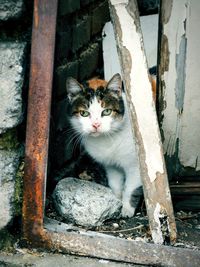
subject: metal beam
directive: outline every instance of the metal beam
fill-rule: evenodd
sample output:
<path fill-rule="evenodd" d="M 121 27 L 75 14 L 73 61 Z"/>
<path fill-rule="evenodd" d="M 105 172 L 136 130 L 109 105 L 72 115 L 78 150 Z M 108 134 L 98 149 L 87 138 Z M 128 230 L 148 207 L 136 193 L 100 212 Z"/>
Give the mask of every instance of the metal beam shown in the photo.
<path fill-rule="evenodd" d="M 30 79 L 28 103 L 27 128 L 26 133 L 25 163 L 23 214 L 23 229 L 24 237 L 29 240 L 32 240 L 35 236 L 32 232 L 38 232 L 43 224 L 43 215 L 45 198 L 46 182 L 46 174 L 48 153 L 49 127 L 51 103 L 52 80 L 53 76 L 54 51 L 55 41 L 56 20 L 57 8 L 57 0 L 34 0 L 34 13 L 32 35 L 31 60 Z"/>

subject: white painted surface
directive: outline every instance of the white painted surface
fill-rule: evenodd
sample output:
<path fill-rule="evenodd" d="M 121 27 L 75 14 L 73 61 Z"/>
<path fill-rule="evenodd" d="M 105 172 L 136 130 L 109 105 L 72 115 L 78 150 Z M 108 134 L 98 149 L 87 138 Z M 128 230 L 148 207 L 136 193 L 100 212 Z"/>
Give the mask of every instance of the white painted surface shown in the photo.
<path fill-rule="evenodd" d="M 157 172 L 164 173 L 163 158 L 161 149 L 160 144 L 160 139 L 159 132 L 155 110 L 155 108 L 152 96 L 151 85 L 148 77 L 146 59 L 141 46 L 141 37 L 136 28 L 134 21 L 126 9 L 126 2 L 125 0 L 123 4 L 115 5 L 117 16 L 121 18 L 121 30 L 123 42 L 123 46 L 128 50 L 131 55 L 134 55 L 133 62 L 130 75 L 131 97 L 132 102 L 135 108 L 136 114 L 138 120 L 139 130 L 144 144 L 144 148 L 146 153 L 146 163 L 149 177 L 152 182 L 156 179 Z M 117 1 L 111 1 L 112 5 Z M 122 3 L 123 1 L 119 1 Z"/>
<path fill-rule="evenodd" d="M 107 22 L 109 23 L 106 23 L 103 29 L 102 35 L 103 39 L 103 46 L 104 68 L 104 75 L 106 80 L 109 80 L 114 74 L 119 73 L 121 74 L 121 70 L 117 52 L 116 42 L 115 39 L 113 27 L 111 22 Z M 151 15 L 147 16 L 141 16 L 140 19 L 142 32 L 143 36 L 145 52 L 147 59 L 148 65 L 149 67 L 156 66 L 157 64 L 157 53 L 158 31 L 158 15 Z"/>
<path fill-rule="evenodd" d="M 200 21 L 199 17 L 200 11 L 200 0 L 174 0 L 170 19 L 167 24 L 164 24 L 164 34 L 168 37 L 169 51 L 169 69 L 162 77 L 166 84 L 164 99 L 166 102 L 166 108 L 163 112 L 164 116 L 162 128 L 164 133 L 164 148 L 165 152 L 168 156 L 172 156 L 175 152 L 176 142 L 179 138 L 178 155 L 181 164 L 185 167 L 194 167 L 197 171 L 200 170 L 200 162 L 199 158 L 200 152 L 200 79 L 199 71 L 200 53 L 200 42 L 199 35 Z M 187 39 L 186 55 L 185 62 L 185 93 L 180 90 L 177 91 L 177 66 L 176 68 L 177 55 L 180 55 L 180 44 L 184 34 Z M 181 114 L 180 105 L 183 101 L 183 111 Z"/>
<path fill-rule="evenodd" d="M 121 76 L 121 71 L 120 64 L 117 51 L 116 43 L 114 35 L 114 31 L 113 26 L 111 22 L 109 22 L 105 24 L 105 25 L 102 32 L 103 42 L 103 50 L 104 70 L 104 77 L 107 81 L 111 79 L 111 76 L 112 78 L 114 74 L 119 73 Z"/>
<path fill-rule="evenodd" d="M 156 66 L 157 64 L 157 53 L 158 33 L 158 15 L 156 14 L 157 15 L 141 16 L 140 18 L 141 28 L 143 36 L 144 46 L 148 64 L 149 67 Z"/>

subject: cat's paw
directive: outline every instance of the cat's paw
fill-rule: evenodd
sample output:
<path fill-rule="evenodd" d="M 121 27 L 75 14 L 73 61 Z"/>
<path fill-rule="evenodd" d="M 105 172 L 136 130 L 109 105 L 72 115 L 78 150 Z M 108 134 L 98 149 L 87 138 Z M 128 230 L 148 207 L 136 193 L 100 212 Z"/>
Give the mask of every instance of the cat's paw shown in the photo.
<path fill-rule="evenodd" d="M 130 218 L 134 216 L 135 214 L 135 210 L 137 210 L 133 207 L 129 205 L 131 204 L 126 204 L 124 205 L 123 205 L 122 209 L 121 214 L 123 218 L 128 218 L 126 217 Z"/>

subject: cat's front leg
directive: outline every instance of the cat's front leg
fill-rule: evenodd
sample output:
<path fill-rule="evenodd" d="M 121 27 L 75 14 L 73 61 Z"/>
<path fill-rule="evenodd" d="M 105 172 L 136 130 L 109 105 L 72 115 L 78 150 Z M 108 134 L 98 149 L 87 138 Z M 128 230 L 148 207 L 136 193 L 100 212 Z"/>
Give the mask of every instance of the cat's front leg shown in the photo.
<path fill-rule="evenodd" d="M 127 173 L 126 171 L 126 175 L 124 187 L 122 199 L 123 204 L 122 211 L 122 217 L 130 217 L 134 216 L 135 212 L 136 209 L 139 203 L 142 193 L 142 185 L 140 177 L 140 175 L 136 174 L 132 171 L 128 171 Z"/>
<path fill-rule="evenodd" d="M 122 199 L 122 195 L 124 179 L 124 173 L 119 169 L 115 167 L 111 166 L 107 166 L 106 168 L 106 172 L 108 180 L 108 184 L 109 186 L 112 190 L 116 197 L 121 200 Z"/>

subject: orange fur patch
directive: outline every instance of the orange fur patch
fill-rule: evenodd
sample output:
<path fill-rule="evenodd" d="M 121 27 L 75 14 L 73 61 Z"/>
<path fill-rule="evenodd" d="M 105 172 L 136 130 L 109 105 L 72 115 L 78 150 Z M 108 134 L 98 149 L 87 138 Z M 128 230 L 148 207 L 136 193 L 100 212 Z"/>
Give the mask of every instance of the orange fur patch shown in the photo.
<path fill-rule="evenodd" d="M 156 76 L 151 75 L 150 78 L 151 85 L 152 87 L 153 99 L 156 104 Z"/>
<path fill-rule="evenodd" d="M 106 87 L 108 82 L 104 80 L 95 78 L 92 79 L 87 81 L 88 87 L 96 91 L 97 89 L 97 88 L 101 87 L 105 88 Z M 152 86 L 153 99 L 156 104 L 156 76 L 152 75 L 148 76 L 150 77 L 150 81 Z"/>
<path fill-rule="evenodd" d="M 87 81 L 89 88 L 93 88 L 91 89 L 95 90 L 100 87 L 104 87 L 105 88 L 107 84 L 108 83 L 104 80 L 98 79 L 92 79 Z"/>

